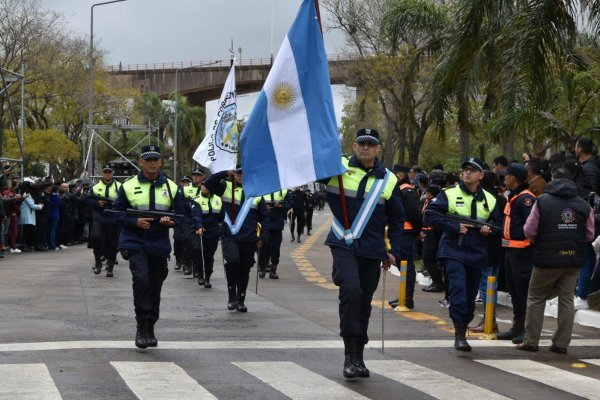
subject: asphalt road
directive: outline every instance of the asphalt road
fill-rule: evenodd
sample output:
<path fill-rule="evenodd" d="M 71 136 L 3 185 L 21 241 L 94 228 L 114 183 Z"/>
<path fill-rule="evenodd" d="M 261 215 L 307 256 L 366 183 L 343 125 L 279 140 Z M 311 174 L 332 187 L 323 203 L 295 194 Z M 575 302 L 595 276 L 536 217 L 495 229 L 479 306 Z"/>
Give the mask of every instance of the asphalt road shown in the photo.
<path fill-rule="evenodd" d="M 547 319 L 541 350 L 537 353 L 517 352 L 510 343 L 471 338 L 473 353 L 456 353 L 447 310 L 439 306 L 440 295 L 416 290 L 415 311 L 399 314 L 387 307 L 387 300 L 397 296 L 398 278 L 387 273 L 384 309 L 382 305 L 382 281 L 375 296 L 370 332 L 371 340 L 364 354 L 373 376 L 348 383 L 342 378 L 343 346 L 338 334 L 337 291 L 331 282 L 331 255 L 323 243 L 329 224 L 328 210 L 315 213 L 313 235 L 291 244 L 289 232 L 285 230 L 279 280 L 259 279 L 258 294 L 254 293 L 256 274 L 253 268 L 247 301 L 248 313 L 226 311 L 227 296 L 220 254 L 218 250 L 212 289 L 205 289 L 172 268 L 163 287 L 161 318 L 156 327 L 159 348 L 142 351 L 133 346 L 135 332 L 130 273 L 123 259 L 116 267 L 114 279 L 92 274 L 92 251 L 81 244 L 62 251 L 8 255 L 0 261 L 0 399 L 272 399 L 557 399 L 600 398 L 600 332 L 596 329 L 576 326 L 568 355 L 558 355 L 547 351 L 548 341 L 556 320 Z M 499 308 L 500 329 L 508 329 L 511 310 Z M 382 353 L 382 324 L 385 332 L 385 346 Z"/>

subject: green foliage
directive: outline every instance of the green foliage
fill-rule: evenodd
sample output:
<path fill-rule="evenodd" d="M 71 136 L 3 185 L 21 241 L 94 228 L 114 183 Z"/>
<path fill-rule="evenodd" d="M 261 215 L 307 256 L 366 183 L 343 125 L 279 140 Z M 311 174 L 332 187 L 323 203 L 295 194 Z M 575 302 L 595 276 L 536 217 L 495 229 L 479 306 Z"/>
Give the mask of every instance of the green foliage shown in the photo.
<path fill-rule="evenodd" d="M 78 146 L 69 140 L 63 132 L 51 129 L 45 130 L 36 130 L 26 129 L 24 137 L 24 148 L 25 170 L 25 175 L 41 175 L 45 165 L 49 163 L 56 165 L 60 171 L 63 171 L 63 175 L 73 178 L 73 163 L 77 163 L 79 156 L 79 150 Z M 5 133 L 5 139 L 4 148 L 6 157 L 11 158 L 20 158 L 19 144 L 15 135 L 12 131 L 7 130 Z"/>

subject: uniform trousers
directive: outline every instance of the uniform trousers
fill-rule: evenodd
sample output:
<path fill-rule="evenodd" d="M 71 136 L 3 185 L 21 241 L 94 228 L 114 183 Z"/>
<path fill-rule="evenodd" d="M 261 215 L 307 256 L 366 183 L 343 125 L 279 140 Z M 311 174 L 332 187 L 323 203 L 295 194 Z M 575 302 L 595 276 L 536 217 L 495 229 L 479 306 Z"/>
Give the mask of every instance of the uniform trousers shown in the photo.
<path fill-rule="evenodd" d="M 465 266 L 461 261 L 450 259 L 443 259 L 445 266 L 445 270 L 448 283 L 448 295 L 450 303 L 449 312 L 451 318 L 455 324 L 459 324 L 467 326 L 472 320 L 474 316 L 475 302 L 481 278 L 482 272 L 481 268 Z"/>
<path fill-rule="evenodd" d="M 339 287 L 339 301 L 340 337 L 354 337 L 364 344 L 368 343 L 368 326 L 372 308 L 371 302 L 379 281 L 382 260 L 355 256 L 349 249 L 338 247 L 331 247 L 333 262 L 332 278 L 335 285 Z"/>
<path fill-rule="evenodd" d="M 531 246 L 522 249 L 512 248 L 505 248 L 505 264 L 506 282 L 508 290 L 511 295 L 511 300 L 513 307 L 514 322 L 522 324 L 525 318 L 527 306 L 527 299 L 530 280 L 533 268 L 533 247 Z"/>
<path fill-rule="evenodd" d="M 307 235 L 312 229 L 312 223 L 314 208 L 311 207 L 306 209 L 306 220 L 305 222 L 307 230 Z"/>
<path fill-rule="evenodd" d="M 570 342 L 574 320 L 574 303 L 573 294 L 581 268 L 545 268 L 533 267 L 527 302 L 527 309 L 525 325 L 524 343 L 528 345 L 538 345 L 543 324 L 546 300 L 559 296 L 558 308 L 558 320 L 557 329 L 552 338 L 553 346 L 567 348 Z"/>
<path fill-rule="evenodd" d="M 199 277 L 209 280 L 213 272 L 214 256 L 218 246 L 219 238 L 200 238 L 200 236 L 195 235 L 193 242 L 193 257 L 194 271 L 199 271 Z"/>
<path fill-rule="evenodd" d="M 238 300 L 244 300 L 249 280 L 249 273 L 255 262 L 254 255 L 256 251 L 256 242 L 237 242 L 239 253 L 239 262 L 225 264 L 226 277 L 228 285 L 228 289 L 230 296 L 237 296 Z"/>
<path fill-rule="evenodd" d="M 189 229 L 189 225 L 183 223 L 179 223 L 174 227 L 173 240 L 173 252 L 175 256 L 177 265 L 183 263 L 185 244 L 186 246 L 185 239 L 185 229 Z"/>
<path fill-rule="evenodd" d="M 584 262 L 583 266 L 579 275 L 578 282 L 576 290 L 576 296 L 582 299 L 587 299 L 587 296 L 590 291 L 591 282 L 591 278 L 596 264 L 596 259 L 593 247 L 590 243 L 586 243 L 583 250 Z"/>
<path fill-rule="evenodd" d="M 270 263 L 276 266 L 279 264 L 280 256 L 280 251 L 282 240 L 282 229 L 269 229 L 269 237 L 267 241 L 262 243 L 259 253 L 259 265 L 263 265 L 265 266 Z"/>
<path fill-rule="evenodd" d="M 428 230 L 425 237 L 423 240 L 423 261 L 424 267 L 429 274 L 433 284 L 439 286 L 443 286 L 443 275 L 439 267 L 437 256 L 439 242 L 441 235 L 434 233 L 438 230 Z"/>
<path fill-rule="evenodd" d="M 90 234 L 90 238 L 93 250 L 94 257 L 96 262 L 100 262 L 103 255 L 106 258 L 107 262 L 115 262 L 118 249 L 118 241 L 120 233 L 120 225 L 114 225 L 106 224 L 98 220 L 95 220 L 92 226 L 92 230 Z"/>
<path fill-rule="evenodd" d="M 293 237 L 295 229 L 296 228 L 297 233 L 298 237 L 303 233 L 305 224 L 305 213 L 304 209 L 293 209 L 292 220 L 291 219 L 290 230 Z"/>
<path fill-rule="evenodd" d="M 147 317 L 149 322 L 153 325 L 159 318 L 159 310 L 160 306 L 162 285 L 168 274 L 167 262 L 167 258 L 159 257 L 146 254 L 144 251 L 136 250 L 127 250 L 129 257 L 129 267 L 132 274 L 132 284 L 136 317 Z"/>

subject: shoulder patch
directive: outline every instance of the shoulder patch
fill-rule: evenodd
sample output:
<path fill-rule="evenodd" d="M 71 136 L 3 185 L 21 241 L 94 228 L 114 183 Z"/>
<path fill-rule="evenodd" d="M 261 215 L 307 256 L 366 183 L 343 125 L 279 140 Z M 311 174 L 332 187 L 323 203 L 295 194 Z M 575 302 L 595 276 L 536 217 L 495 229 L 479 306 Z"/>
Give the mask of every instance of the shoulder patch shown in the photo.
<path fill-rule="evenodd" d="M 532 201 L 531 197 L 526 197 L 523 202 L 524 205 L 528 207 L 531 207 L 533 204 L 533 199 Z"/>

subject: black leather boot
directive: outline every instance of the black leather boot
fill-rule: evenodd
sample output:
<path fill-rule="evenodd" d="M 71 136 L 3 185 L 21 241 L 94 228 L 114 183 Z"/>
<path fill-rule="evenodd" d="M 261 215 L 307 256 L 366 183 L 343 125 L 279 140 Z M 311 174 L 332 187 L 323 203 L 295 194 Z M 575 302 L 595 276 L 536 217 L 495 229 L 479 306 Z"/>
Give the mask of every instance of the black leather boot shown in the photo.
<path fill-rule="evenodd" d="M 148 347 L 157 347 L 158 343 L 154 333 L 154 327 L 155 321 L 148 321 L 147 338 Z"/>
<path fill-rule="evenodd" d="M 230 285 L 228 285 L 228 298 L 227 309 L 231 311 L 236 309 L 237 302 L 236 295 L 236 290 L 234 286 Z"/>
<path fill-rule="evenodd" d="M 237 297 L 237 301 L 236 310 L 239 312 L 247 312 L 247 308 L 244 303 L 245 299 L 245 293 L 239 293 Z"/>
<path fill-rule="evenodd" d="M 357 339 L 355 341 L 355 364 L 358 376 L 361 377 L 370 377 L 370 372 L 365 365 L 363 356 L 364 350 L 364 344 Z"/>
<path fill-rule="evenodd" d="M 209 273 L 207 273 L 205 274 L 204 287 L 208 289 L 208 288 L 212 288 L 210 281 L 211 274 Z"/>
<path fill-rule="evenodd" d="M 277 265 L 273 264 L 271 267 L 269 274 L 269 278 L 272 279 L 278 279 L 277 270 Z"/>
<path fill-rule="evenodd" d="M 358 377 L 358 372 L 356 367 L 355 356 L 355 346 L 353 337 L 344 337 L 343 340 L 344 341 L 345 357 L 343 368 L 343 374 L 344 378 L 349 379 L 354 379 Z"/>
<path fill-rule="evenodd" d="M 461 324 L 455 323 L 455 339 L 454 346 L 456 350 L 463 351 L 470 351 L 472 350 L 466 339 L 466 324 Z"/>
<path fill-rule="evenodd" d="M 183 264 L 183 269 L 184 275 L 191 275 L 192 273 L 192 268 L 187 264 Z"/>
<path fill-rule="evenodd" d="M 114 261 L 109 261 L 107 262 L 106 271 L 107 269 L 106 276 L 109 277 L 113 277 Z"/>
<path fill-rule="evenodd" d="M 266 272 L 266 265 L 263 264 L 259 264 L 259 277 L 261 278 L 265 278 Z"/>
<path fill-rule="evenodd" d="M 102 261 L 98 260 L 95 261 L 95 266 L 93 268 L 93 273 L 97 275 L 101 273 L 102 267 Z"/>
<path fill-rule="evenodd" d="M 136 316 L 137 328 L 135 342 L 136 347 L 142 349 L 146 349 L 148 346 L 148 328 L 147 324 L 148 322 L 146 316 Z"/>

